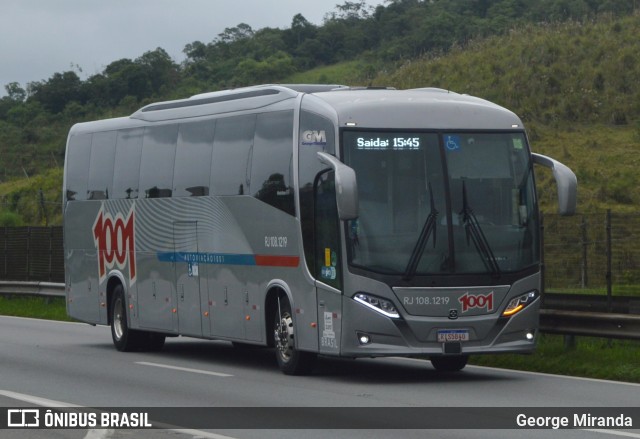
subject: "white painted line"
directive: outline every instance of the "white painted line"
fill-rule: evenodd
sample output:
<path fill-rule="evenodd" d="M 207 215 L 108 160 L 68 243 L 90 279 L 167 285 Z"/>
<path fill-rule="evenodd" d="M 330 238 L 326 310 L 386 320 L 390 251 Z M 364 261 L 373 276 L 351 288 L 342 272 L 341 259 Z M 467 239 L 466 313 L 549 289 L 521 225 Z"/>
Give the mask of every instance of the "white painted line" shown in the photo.
<path fill-rule="evenodd" d="M 36 396 L 18 393 L 10 391 L 0 390 L 0 395 L 13 399 L 29 403 L 40 406 L 62 408 L 86 408 L 86 407 L 59 401 L 43 398 Z M 192 429 L 177 429 L 168 427 L 169 430 L 179 433 L 192 436 L 196 438 L 215 439 L 238 439 L 233 437 L 221 435 L 214 433 Z M 102 439 L 111 437 L 113 430 L 109 429 L 89 429 L 84 439 Z"/>
<path fill-rule="evenodd" d="M 521 374 L 537 376 L 559 378 L 564 378 L 573 380 L 593 382 L 609 384 L 626 385 L 624 386 L 640 387 L 640 383 L 634 383 L 601 379 L 581 377 L 553 374 L 538 372 L 516 370 L 499 368 L 473 365 L 466 366 L 470 368 L 485 369 L 490 369 Z"/>
<path fill-rule="evenodd" d="M 146 362 L 135 362 L 135 364 L 162 368 L 181 371 L 187 372 L 194 373 L 209 375 L 220 377 L 233 377 L 233 375 L 217 372 L 181 367 L 162 364 Z"/>
<path fill-rule="evenodd" d="M 640 434 L 634 433 L 615 430 L 592 429 L 591 429 L 584 429 L 582 430 L 596 433 L 605 434 L 624 437 L 635 438 L 637 439 L 640 438 Z"/>
<path fill-rule="evenodd" d="M 40 322 L 48 322 L 54 324 L 60 323 L 65 324 L 77 325 L 90 326 L 94 326 L 88 323 L 80 322 L 76 322 L 57 320 L 52 320 L 45 318 L 33 318 L 29 317 L 11 316 L 0 315 L 0 318 L 15 319 L 28 320 Z"/>
<path fill-rule="evenodd" d="M 554 374 L 540 372 L 526 371 L 493 367 L 473 365 L 468 365 L 465 369 L 474 369 L 497 370 L 511 373 L 545 377 L 556 378 L 563 378 L 582 381 L 622 385 L 636 387 L 640 387 L 640 383 L 635 383 L 619 381 L 601 379 Z M 425 359 L 421 359 L 404 357 L 387 357 L 405 361 L 418 362 L 424 364 L 429 361 Z"/>
<path fill-rule="evenodd" d="M 51 407 L 79 408 L 83 407 L 81 406 L 72 404 L 43 398 L 35 396 L 18 393 L 4 390 L 0 390 L 0 394 L 9 398 L 29 403 L 40 406 Z"/>

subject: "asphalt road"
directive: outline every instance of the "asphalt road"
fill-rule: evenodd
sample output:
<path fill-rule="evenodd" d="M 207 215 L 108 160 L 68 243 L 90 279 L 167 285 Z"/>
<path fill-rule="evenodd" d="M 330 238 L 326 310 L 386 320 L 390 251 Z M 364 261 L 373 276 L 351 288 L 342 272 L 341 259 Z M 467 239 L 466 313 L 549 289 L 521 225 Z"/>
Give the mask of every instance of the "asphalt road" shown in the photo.
<path fill-rule="evenodd" d="M 321 359 L 313 375 L 304 377 L 285 376 L 278 370 L 273 352 L 267 349 L 237 349 L 227 342 L 198 340 L 186 338 L 169 338 L 162 352 L 156 353 L 123 353 L 116 351 L 111 342 L 109 328 L 73 323 L 56 322 L 0 316 L 0 407 L 49 407 L 53 406 L 114 407 L 283 407 L 273 416 L 293 416 L 290 407 L 345 407 L 345 416 L 353 415 L 352 408 L 400 408 L 431 407 L 440 408 L 439 415 L 450 420 L 452 426 L 462 425 L 464 414 L 454 408 L 513 407 L 567 407 L 581 413 L 580 407 L 633 407 L 640 408 L 640 385 L 502 370 L 470 366 L 458 374 L 438 374 L 427 361 L 404 359 L 347 360 Z M 345 430 L 246 430 L 169 429 L 165 430 L 0 430 L 0 438 L 191 438 L 196 437 L 221 439 L 296 438 L 440 438 L 601 438 L 629 437 L 640 439 L 640 425 L 634 429 L 542 430 L 520 429 L 512 430 L 460 429 L 430 430 L 349 429 Z M 372 409 L 372 422 L 379 413 Z"/>

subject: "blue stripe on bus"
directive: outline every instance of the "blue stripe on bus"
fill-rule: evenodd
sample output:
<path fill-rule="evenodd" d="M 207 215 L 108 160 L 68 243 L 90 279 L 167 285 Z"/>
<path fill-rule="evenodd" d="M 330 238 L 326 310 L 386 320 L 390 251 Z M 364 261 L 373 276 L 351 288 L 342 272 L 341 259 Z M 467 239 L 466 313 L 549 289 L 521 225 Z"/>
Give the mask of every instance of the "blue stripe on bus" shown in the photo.
<path fill-rule="evenodd" d="M 257 266 L 268 266 L 297 267 L 299 263 L 299 256 L 293 256 L 262 255 L 244 254 L 208 253 L 192 252 L 159 252 L 157 255 L 158 260 L 162 262 L 177 262 L 207 264 L 230 265 Z"/>

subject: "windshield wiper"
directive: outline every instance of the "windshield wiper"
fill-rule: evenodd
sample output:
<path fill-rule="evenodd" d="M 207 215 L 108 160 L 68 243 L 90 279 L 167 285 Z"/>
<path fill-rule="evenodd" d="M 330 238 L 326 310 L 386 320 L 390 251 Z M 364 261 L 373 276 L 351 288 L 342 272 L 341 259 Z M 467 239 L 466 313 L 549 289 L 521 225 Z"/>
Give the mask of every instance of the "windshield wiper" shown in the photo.
<path fill-rule="evenodd" d="M 472 240 L 476 249 L 480 255 L 487 270 L 497 275 L 500 275 L 500 269 L 496 259 L 477 219 L 473 211 L 468 204 L 466 186 L 464 180 L 462 183 L 463 208 L 460 213 L 465 227 L 467 242 L 468 246 Z"/>
<path fill-rule="evenodd" d="M 433 234 L 433 246 L 435 249 L 436 241 L 436 223 L 438 212 L 434 205 L 434 198 L 431 183 L 428 183 L 428 188 L 430 196 L 430 200 L 431 210 L 423 226 L 422 230 L 414 248 L 404 273 L 404 280 L 410 280 L 415 275 L 418 265 L 423 254 L 429 237 Z"/>

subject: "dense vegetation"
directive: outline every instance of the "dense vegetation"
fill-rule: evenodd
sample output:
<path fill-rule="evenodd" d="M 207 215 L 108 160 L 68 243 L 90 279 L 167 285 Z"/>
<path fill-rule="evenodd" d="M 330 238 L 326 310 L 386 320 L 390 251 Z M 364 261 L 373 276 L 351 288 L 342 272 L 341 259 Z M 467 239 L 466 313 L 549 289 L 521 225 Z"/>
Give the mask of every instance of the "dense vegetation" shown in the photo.
<path fill-rule="evenodd" d="M 324 82 L 357 85 L 386 85 L 401 88 L 435 86 L 483 97 L 510 108 L 526 121 L 535 150 L 560 158 L 577 171 L 581 183 L 580 202 L 582 207 L 628 209 L 640 201 L 636 168 L 640 158 L 636 146 L 640 138 L 640 43 L 636 34 L 640 24 L 634 0 L 431 0 L 392 0 L 372 10 L 362 2 L 346 2 L 327 14 L 319 27 L 297 14 L 288 29 L 254 29 L 243 23 L 226 29 L 208 43 L 196 41 L 185 46 L 185 61 L 177 65 L 161 47 L 135 58 L 112 61 L 102 72 L 82 80 L 76 71 L 54 73 L 49 79 L 25 85 L 14 83 L 5 85 L 7 96 L 0 98 L 0 224 L 52 224 L 60 221 L 61 171 L 66 135 L 73 122 L 126 115 L 148 102 L 185 97 L 205 91 L 268 82 Z M 541 173 L 542 199 L 546 209 L 551 208 L 553 196 L 548 175 Z"/>

